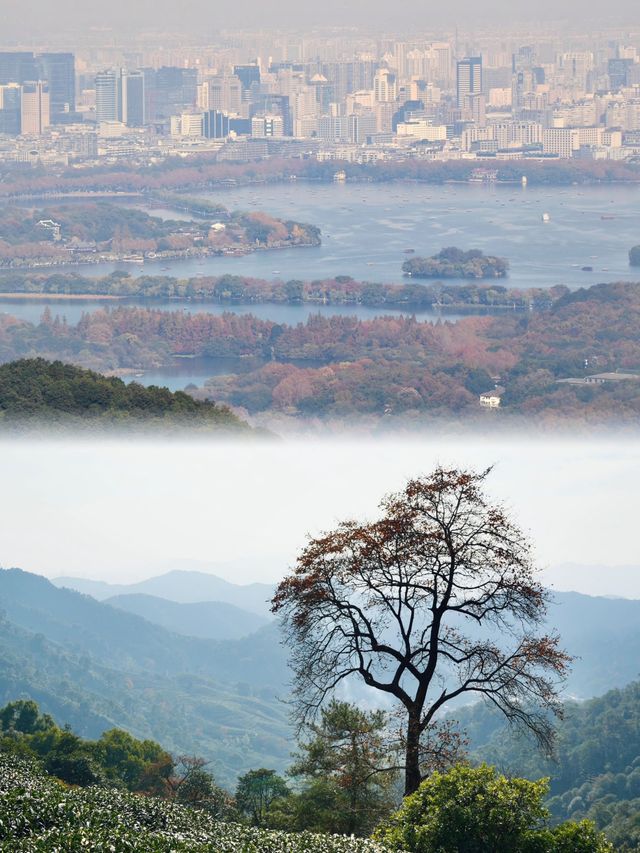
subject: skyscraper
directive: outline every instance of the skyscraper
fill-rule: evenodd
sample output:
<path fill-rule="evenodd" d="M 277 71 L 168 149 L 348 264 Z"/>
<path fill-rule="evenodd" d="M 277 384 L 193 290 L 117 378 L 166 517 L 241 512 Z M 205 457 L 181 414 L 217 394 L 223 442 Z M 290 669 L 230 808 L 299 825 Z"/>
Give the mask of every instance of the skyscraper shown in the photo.
<path fill-rule="evenodd" d="M 48 83 L 41 81 L 25 82 L 22 87 L 21 104 L 21 133 L 40 135 L 50 126 L 50 101 Z"/>
<path fill-rule="evenodd" d="M 37 60 L 39 67 L 39 78 L 48 81 L 52 123 L 65 120 L 65 116 L 74 115 L 76 105 L 75 80 L 75 59 L 72 53 L 44 53 L 38 55 Z"/>
<path fill-rule="evenodd" d="M 260 68 L 258 64 L 253 64 L 249 65 L 238 65 L 234 66 L 234 75 L 240 79 L 243 93 L 249 92 L 253 84 L 259 85 L 261 79 Z"/>
<path fill-rule="evenodd" d="M 478 95 L 482 93 L 482 61 L 481 57 L 469 57 L 457 62 L 457 106 L 462 109 L 465 105 L 465 98 L 469 95 Z"/>
<path fill-rule="evenodd" d="M 99 125 L 101 122 L 116 121 L 120 120 L 119 97 L 119 73 L 114 70 L 108 70 L 97 74 L 95 80 L 96 102 L 96 121 Z"/>
<path fill-rule="evenodd" d="M 226 138 L 229 134 L 229 119 L 227 115 L 220 111 L 216 110 L 208 110 L 203 113 L 202 120 L 202 130 L 204 138 L 217 139 Z"/>
<path fill-rule="evenodd" d="M 22 87 L 17 82 L 5 85 L 0 85 L 0 133 L 16 136 L 20 134 L 21 126 L 21 107 Z"/>
<path fill-rule="evenodd" d="M 145 82 L 143 73 L 139 71 L 123 71 L 120 76 L 120 120 L 130 127 L 142 127 L 146 124 L 145 111 Z"/>
<path fill-rule="evenodd" d="M 376 72 L 373 83 L 375 101 L 388 103 L 397 101 L 397 80 L 396 75 L 386 68 L 381 68 Z"/>
<path fill-rule="evenodd" d="M 146 110 L 146 122 L 160 121 L 168 119 L 173 115 L 177 115 L 195 106 L 197 98 L 197 80 L 198 76 L 196 68 L 184 68 L 168 66 L 164 66 L 158 69 L 144 69 Z"/>
<path fill-rule="evenodd" d="M 32 80 L 37 80 L 40 76 L 35 58 L 32 52 L 6 52 L 0 52 L 0 84 L 17 83 L 23 83 Z"/>
<path fill-rule="evenodd" d="M 141 71 L 129 71 L 125 69 L 102 71 L 95 77 L 96 99 L 96 120 L 98 124 L 103 122 L 118 121 L 123 123 L 130 127 L 142 127 L 146 122 L 145 87 L 145 74 Z"/>

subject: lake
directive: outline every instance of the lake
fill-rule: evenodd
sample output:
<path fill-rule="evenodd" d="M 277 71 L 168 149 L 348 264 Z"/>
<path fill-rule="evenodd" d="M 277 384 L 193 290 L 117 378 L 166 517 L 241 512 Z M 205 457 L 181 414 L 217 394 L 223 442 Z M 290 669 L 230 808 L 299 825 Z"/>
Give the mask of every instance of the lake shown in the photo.
<path fill-rule="evenodd" d="M 451 244 L 506 257 L 512 266 L 506 283 L 516 287 L 565 285 L 576 287 L 608 280 L 634 280 L 640 278 L 628 265 L 628 249 L 639 242 L 640 186 L 616 185 L 589 187 L 529 187 L 497 185 L 450 184 L 439 186 L 412 183 L 324 185 L 300 182 L 288 184 L 251 187 L 200 194 L 232 209 L 263 210 L 276 216 L 314 223 L 322 229 L 322 247 L 257 252 L 248 256 L 149 262 L 141 266 L 126 264 L 105 264 L 80 268 L 85 275 L 104 275 L 116 269 L 127 269 L 132 275 L 164 273 L 180 277 L 231 273 L 269 279 L 317 279 L 346 274 L 360 280 L 387 282 L 402 281 L 401 265 L 408 256 L 404 250 L 414 248 L 416 255 L 430 255 Z M 176 216 L 168 211 L 149 208 L 149 213 Z M 542 222 L 542 213 L 549 213 L 550 222 Z M 582 272 L 582 266 L 593 266 L 593 272 Z"/>
<path fill-rule="evenodd" d="M 510 277 L 501 283 L 519 287 L 565 285 L 572 287 L 585 286 L 601 281 L 640 279 L 640 270 L 634 272 L 628 265 L 628 249 L 639 242 L 640 187 L 617 185 L 597 187 L 536 187 L 471 185 L 375 184 L 318 185 L 301 183 L 226 190 L 202 195 L 231 209 L 262 209 L 276 216 L 314 223 L 323 229 L 323 246 L 315 248 L 260 252 L 251 255 L 170 262 L 146 262 L 142 268 L 127 263 L 77 267 L 85 276 L 105 275 L 117 268 L 137 274 L 166 274 L 181 277 L 230 273 L 260 278 L 313 279 L 347 274 L 356 279 L 383 282 L 403 281 L 400 269 L 410 247 L 419 255 L 431 255 L 446 245 L 475 248 L 510 259 Z M 41 300 L 1 300 L 0 311 L 37 323 L 46 307 L 73 323 L 86 311 L 123 304 L 153 307 L 167 311 L 248 313 L 277 322 L 295 325 L 315 313 L 353 315 L 364 318 L 405 311 L 354 306 L 270 305 L 246 306 L 180 302 L 169 300 L 84 300 L 64 301 L 45 298 Z M 144 384 L 162 384 L 176 391 L 191 383 L 199 385 L 213 375 L 244 369 L 238 360 L 180 359 L 170 366 L 135 377 Z M 166 217 L 184 218 L 170 210 L 148 207 L 149 212 Z M 435 322 L 441 315 L 423 311 L 419 319 Z M 582 272 L 582 266 L 593 266 L 593 272 Z M 459 316 L 446 314 L 441 319 L 454 320 Z M 543 223 L 542 213 L 548 213 L 551 221 Z"/>
<path fill-rule="evenodd" d="M 45 297 L 39 298 L 0 298 L 0 313 L 8 314 L 33 323 L 38 323 L 47 307 L 53 316 L 66 317 L 68 323 L 75 324 L 86 313 L 102 309 L 112 309 L 119 306 L 139 307 L 170 312 L 181 311 L 191 314 L 208 313 L 219 315 L 228 312 L 239 314 L 251 314 L 259 318 L 289 325 L 305 322 L 310 315 L 319 314 L 326 316 L 355 316 L 361 319 L 369 319 L 383 315 L 415 314 L 423 321 L 436 322 L 440 319 L 454 322 L 463 315 L 430 311 L 411 311 L 389 308 L 377 308 L 353 305 L 316 305 L 262 304 L 246 305 L 222 304 L 214 302 L 190 302 L 179 300 L 126 299 L 118 300 L 90 299 L 58 299 Z"/>
<path fill-rule="evenodd" d="M 134 381 L 146 386 L 155 385 L 168 388 L 172 391 L 183 390 L 190 384 L 201 386 L 211 377 L 232 374 L 244 373 L 258 368 L 268 363 L 266 359 L 254 357 L 227 357 L 215 358 L 203 356 L 196 357 L 174 357 L 171 364 L 158 368 L 122 377 L 125 382 L 129 383 Z M 312 359 L 305 360 L 291 359 L 286 363 L 305 368 L 321 367 L 325 362 Z"/>
<path fill-rule="evenodd" d="M 197 357 L 193 358 L 174 358 L 171 364 L 159 368 L 121 377 L 125 382 L 129 383 L 134 381 L 146 386 L 155 385 L 168 388 L 172 391 L 184 390 L 190 383 L 201 387 L 210 377 L 234 373 L 240 373 L 257 367 L 267 362 L 256 358 L 222 358 Z"/>

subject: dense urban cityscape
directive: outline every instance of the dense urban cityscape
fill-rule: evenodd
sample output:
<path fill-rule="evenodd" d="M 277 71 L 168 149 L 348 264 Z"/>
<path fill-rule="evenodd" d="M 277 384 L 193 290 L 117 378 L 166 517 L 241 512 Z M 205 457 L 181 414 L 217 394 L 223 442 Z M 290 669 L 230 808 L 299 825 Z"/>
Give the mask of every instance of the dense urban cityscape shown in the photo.
<path fill-rule="evenodd" d="M 640 30 L 596 35 L 557 34 L 550 27 L 527 35 L 442 33 L 429 38 L 368 37 L 350 31 L 311 36 L 233 33 L 219 37 L 212 46 L 159 38 L 118 49 L 90 38 L 85 47 L 62 51 L 46 46 L 7 45 L 0 55 L 0 160 L 17 163 L 85 166 L 94 162 L 141 157 L 153 161 L 200 152 L 221 161 L 247 162 L 274 155 L 363 163 L 384 160 L 470 160 L 479 163 L 475 180 L 492 180 L 491 164 L 497 161 L 566 159 L 632 161 L 640 156 Z"/>

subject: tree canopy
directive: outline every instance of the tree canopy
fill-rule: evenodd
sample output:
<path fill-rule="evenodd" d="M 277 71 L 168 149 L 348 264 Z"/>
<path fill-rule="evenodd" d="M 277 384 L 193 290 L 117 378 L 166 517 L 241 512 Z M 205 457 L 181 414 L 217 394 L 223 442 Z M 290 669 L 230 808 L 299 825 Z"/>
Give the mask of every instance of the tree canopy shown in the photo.
<path fill-rule="evenodd" d="M 373 522 L 345 521 L 332 531 L 310 539 L 292 572 L 278 585 L 272 609 L 282 617 L 294 674 L 294 709 L 300 725 L 312 719 L 341 682 L 354 677 L 394 700 L 404 713 L 405 794 L 413 793 L 421 782 L 423 760 L 421 746 L 450 702 L 464 695 L 487 699 L 511 721 L 532 731 L 546 751 L 551 749 L 553 738 L 552 717 L 561 711 L 556 689 L 570 662 L 556 636 L 536 633 L 545 618 L 548 597 L 536 577 L 529 542 L 501 505 L 490 502 L 482 490 L 489 472 L 438 468 L 427 476 L 410 480 L 401 492 L 387 496 L 381 503 L 381 516 Z"/>

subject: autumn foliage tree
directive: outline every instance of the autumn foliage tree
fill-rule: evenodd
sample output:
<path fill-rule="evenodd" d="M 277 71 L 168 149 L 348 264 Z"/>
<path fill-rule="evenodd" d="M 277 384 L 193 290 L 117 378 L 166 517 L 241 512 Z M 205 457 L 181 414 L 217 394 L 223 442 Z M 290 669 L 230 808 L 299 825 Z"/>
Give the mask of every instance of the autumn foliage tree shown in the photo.
<path fill-rule="evenodd" d="M 417 791 L 422 778 L 421 745 L 433 732 L 441 712 L 462 696 L 486 698 L 512 722 L 531 730 L 544 748 L 550 751 L 553 739 L 553 716 L 561 713 L 556 689 L 570 661 L 556 637 L 539 631 L 546 613 L 547 595 L 536 579 L 529 542 L 502 506 L 489 502 L 483 487 L 489 471 L 448 470 L 439 467 L 429 475 L 409 481 L 400 493 L 387 496 L 381 503 L 382 515 L 374 522 L 345 521 L 332 531 L 310 539 L 292 572 L 279 585 L 273 600 L 273 611 L 281 616 L 294 670 L 294 703 L 299 724 L 311 720 L 340 683 L 353 677 L 397 702 L 403 713 L 405 793 Z"/>

